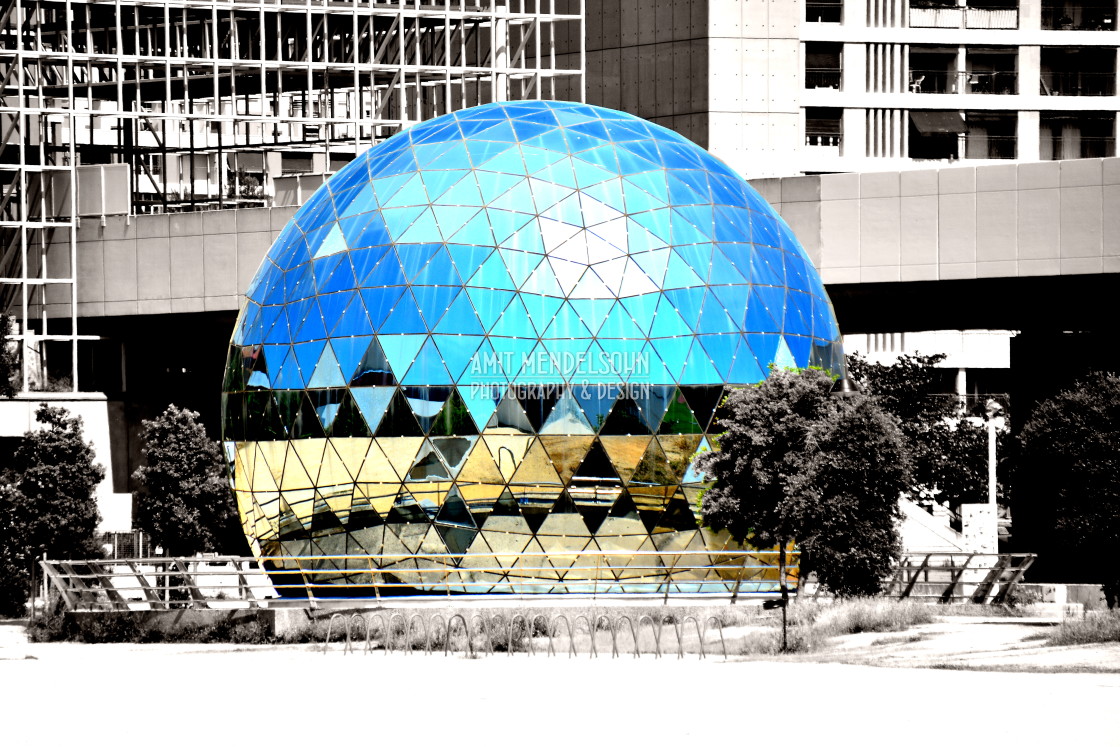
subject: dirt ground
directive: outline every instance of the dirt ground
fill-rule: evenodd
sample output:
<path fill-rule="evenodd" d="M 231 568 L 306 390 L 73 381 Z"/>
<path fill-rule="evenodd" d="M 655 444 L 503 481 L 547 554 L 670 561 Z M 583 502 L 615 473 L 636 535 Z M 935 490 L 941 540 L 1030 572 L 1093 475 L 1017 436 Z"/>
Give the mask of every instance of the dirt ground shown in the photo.
<path fill-rule="evenodd" d="M 826 651 L 779 659 L 666 658 L 571 658 L 500 654 L 473 660 L 462 654 L 344 654 L 340 646 L 324 654 L 320 645 L 238 647 L 230 645 L 26 644 L 17 625 L 0 625 L 0 745 L 143 743 L 175 745 L 373 743 L 387 742 L 469 745 L 672 744 L 686 738 L 724 745 L 768 742 L 783 734 L 797 743 L 913 745 L 980 744 L 1058 745 L 1074 739 L 1094 745 L 1120 745 L 1120 645 L 1052 648 L 1035 639 L 1045 622 L 1002 618 L 947 618 L 900 633 L 850 635 Z"/>

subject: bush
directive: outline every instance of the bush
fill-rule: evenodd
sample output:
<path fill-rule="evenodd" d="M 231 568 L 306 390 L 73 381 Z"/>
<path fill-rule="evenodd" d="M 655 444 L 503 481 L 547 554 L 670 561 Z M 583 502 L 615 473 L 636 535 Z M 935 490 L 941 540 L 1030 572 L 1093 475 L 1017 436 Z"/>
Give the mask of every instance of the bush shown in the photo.
<path fill-rule="evenodd" d="M 1095 613 L 1080 619 L 1064 621 L 1049 634 L 1049 645 L 1080 645 L 1084 644 L 1120 642 L 1120 611 L 1111 610 L 1106 612 Z"/>

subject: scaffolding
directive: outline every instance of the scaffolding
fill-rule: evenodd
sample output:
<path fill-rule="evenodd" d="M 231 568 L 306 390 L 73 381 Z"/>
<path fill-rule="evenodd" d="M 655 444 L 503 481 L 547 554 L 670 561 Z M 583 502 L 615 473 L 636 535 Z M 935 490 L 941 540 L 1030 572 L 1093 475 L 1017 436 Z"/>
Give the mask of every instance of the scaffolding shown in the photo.
<path fill-rule="evenodd" d="M 76 233 L 79 220 L 105 220 L 106 216 L 270 206 L 302 178 L 302 195 L 361 152 L 413 123 L 490 101 L 544 98 L 584 100 L 583 0 L 16 0 L 0 3 L 0 312 L 14 316 L 18 327 L 9 336 L 24 352 L 22 391 L 45 387 L 47 352 L 69 362 L 70 378 L 62 387 L 77 391 L 78 334 Z"/>

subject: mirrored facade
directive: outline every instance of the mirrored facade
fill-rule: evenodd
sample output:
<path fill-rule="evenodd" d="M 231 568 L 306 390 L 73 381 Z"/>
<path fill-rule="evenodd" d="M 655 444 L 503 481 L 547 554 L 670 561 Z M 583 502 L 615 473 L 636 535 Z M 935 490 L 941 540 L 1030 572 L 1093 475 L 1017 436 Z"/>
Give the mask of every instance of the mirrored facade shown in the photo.
<path fill-rule="evenodd" d="M 233 336 L 224 385 L 224 432 L 241 519 L 255 552 L 263 557 L 351 554 L 450 554 L 445 563 L 480 568 L 468 590 L 563 591 L 581 589 L 597 571 L 579 555 L 590 551 L 703 550 L 719 540 L 697 526 L 697 504 L 704 477 L 690 465 L 696 452 L 710 447 L 710 428 L 726 387 L 759 382 L 771 366 L 843 366 L 836 319 L 817 273 L 785 223 L 740 176 L 685 138 L 628 114 L 575 103 L 534 101 L 492 104 L 442 116 L 396 135 L 346 166 L 313 195 L 279 236 L 254 279 Z M 425 586 L 416 561 L 383 560 L 401 583 Z M 326 562 L 318 574 L 325 583 L 357 583 L 362 575 Z"/>

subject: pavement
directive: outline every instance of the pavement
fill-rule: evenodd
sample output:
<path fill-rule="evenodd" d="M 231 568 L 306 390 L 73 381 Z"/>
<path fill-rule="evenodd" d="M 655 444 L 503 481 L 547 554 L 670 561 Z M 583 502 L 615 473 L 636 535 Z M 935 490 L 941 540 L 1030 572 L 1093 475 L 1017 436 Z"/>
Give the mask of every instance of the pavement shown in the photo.
<path fill-rule="evenodd" d="M 344 654 L 339 646 L 325 654 L 318 645 L 254 646 L 179 644 L 26 644 L 19 627 L 0 624 L 0 744 L 9 747 L 85 744 L 334 744 L 511 745 L 698 744 L 724 745 L 789 741 L 835 745 L 1061 745 L 1075 741 L 1096 745 L 1120 745 L 1120 674 L 1112 672 L 968 671 L 935 667 L 974 655 L 977 661 L 1009 655 L 1021 664 L 1038 625 L 953 620 L 913 628 L 884 643 L 852 635 L 837 649 L 797 659 L 727 660 L 720 658 L 569 658 L 503 654 L 475 659 L 462 654 Z M 1115 661 L 1120 655 L 1120 645 L 1096 648 L 1068 647 L 1029 654 L 1043 657 L 1077 648 L 1073 660 Z M 880 665 L 866 664 L 872 654 L 882 654 Z"/>

